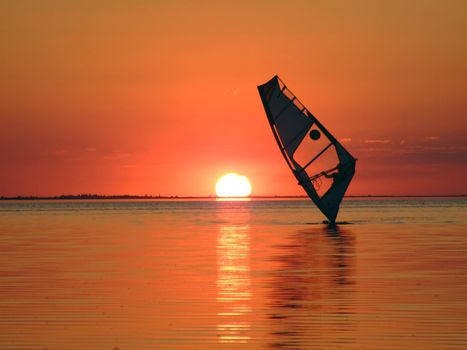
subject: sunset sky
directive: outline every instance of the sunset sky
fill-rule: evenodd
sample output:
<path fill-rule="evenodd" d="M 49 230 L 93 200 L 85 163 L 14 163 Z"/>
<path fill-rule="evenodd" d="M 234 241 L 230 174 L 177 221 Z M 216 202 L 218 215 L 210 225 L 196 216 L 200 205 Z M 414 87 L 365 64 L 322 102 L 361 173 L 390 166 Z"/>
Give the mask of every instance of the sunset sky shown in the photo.
<path fill-rule="evenodd" d="M 303 194 L 281 155 L 270 129 L 256 87 L 277 74 L 319 120 L 358 158 L 356 175 L 349 189 L 349 195 L 467 194 L 467 1 L 77 1 L 37 1 L 5 0 L 0 3 L 0 196 L 76 194 L 80 193 L 158 195 L 214 195 L 215 181 L 223 174 L 234 171 L 248 177 L 252 183 L 253 195 L 292 195 Z"/>

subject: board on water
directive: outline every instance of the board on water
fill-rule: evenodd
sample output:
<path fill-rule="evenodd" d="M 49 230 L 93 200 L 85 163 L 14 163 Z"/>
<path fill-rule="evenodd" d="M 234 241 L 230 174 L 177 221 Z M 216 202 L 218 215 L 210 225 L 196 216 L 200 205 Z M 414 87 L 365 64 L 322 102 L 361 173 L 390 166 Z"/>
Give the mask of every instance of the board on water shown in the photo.
<path fill-rule="evenodd" d="M 342 199 L 355 173 L 356 160 L 298 99 L 276 75 L 271 80 L 257 87 L 273 133 L 281 152 L 290 168 L 298 181 L 310 198 L 331 223 L 335 223 Z"/>

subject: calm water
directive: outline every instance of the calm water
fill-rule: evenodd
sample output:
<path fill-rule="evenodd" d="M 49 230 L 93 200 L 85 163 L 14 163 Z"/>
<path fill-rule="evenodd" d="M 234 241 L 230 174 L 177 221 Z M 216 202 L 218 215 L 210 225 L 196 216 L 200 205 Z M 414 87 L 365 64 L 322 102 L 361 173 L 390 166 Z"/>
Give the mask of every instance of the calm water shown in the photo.
<path fill-rule="evenodd" d="M 467 349 L 467 199 L 405 199 L 373 200 L 346 200 L 339 219 L 353 222 L 333 229 L 321 224 L 322 216 L 305 200 L 230 202 L 200 201 L 140 202 L 0 202 L 0 349 L 317 349 Z"/>

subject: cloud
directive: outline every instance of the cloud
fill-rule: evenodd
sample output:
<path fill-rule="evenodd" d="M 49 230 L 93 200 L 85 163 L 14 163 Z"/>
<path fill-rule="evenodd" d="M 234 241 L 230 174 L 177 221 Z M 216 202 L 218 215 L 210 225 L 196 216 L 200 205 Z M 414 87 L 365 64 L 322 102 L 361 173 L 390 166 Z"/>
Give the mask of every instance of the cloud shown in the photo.
<path fill-rule="evenodd" d="M 428 140 L 432 141 L 439 140 L 440 138 L 440 136 L 426 136 L 425 139 Z"/>
<path fill-rule="evenodd" d="M 364 140 L 364 143 L 373 144 L 387 144 L 391 142 L 388 140 L 372 139 L 368 139 L 370 140 Z"/>
<path fill-rule="evenodd" d="M 405 140 L 401 140 L 400 143 L 400 145 L 404 145 L 405 144 Z"/>
<path fill-rule="evenodd" d="M 350 138 L 342 138 L 341 137 L 340 142 L 344 143 L 348 143 L 352 141 L 352 139 Z"/>
<path fill-rule="evenodd" d="M 223 95 L 226 96 L 230 96 L 228 95 L 232 96 L 230 95 L 237 96 L 239 93 L 239 88 L 234 88 L 236 89 L 228 90 L 223 91 Z"/>

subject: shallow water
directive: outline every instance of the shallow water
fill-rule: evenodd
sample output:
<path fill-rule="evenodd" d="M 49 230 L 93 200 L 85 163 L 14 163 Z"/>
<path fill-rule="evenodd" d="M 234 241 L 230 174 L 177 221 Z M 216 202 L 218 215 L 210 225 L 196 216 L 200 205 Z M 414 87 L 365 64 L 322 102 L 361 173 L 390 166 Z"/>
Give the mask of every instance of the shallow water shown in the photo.
<path fill-rule="evenodd" d="M 225 202 L 207 201 L 129 201 L 0 202 L 0 349 L 296 349 L 467 349 L 467 200 L 461 198 L 401 199 L 354 199 L 343 202 L 340 220 L 354 223 L 333 228 L 320 224 L 323 216 L 305 200 Z"/>

